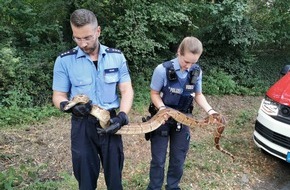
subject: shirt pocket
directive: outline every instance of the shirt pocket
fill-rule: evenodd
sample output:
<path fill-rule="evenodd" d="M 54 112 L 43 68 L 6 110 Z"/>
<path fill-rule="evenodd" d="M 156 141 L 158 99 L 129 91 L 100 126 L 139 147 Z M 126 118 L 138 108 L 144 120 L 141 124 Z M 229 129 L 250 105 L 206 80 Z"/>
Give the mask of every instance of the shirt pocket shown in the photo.
<path fill-rule="evenodd" d="M 117 89 L 117 84 L 119 80 L 119 75 L 118 68 L 112 68 L 110 69 L 105 69 L 104 74 L 104 92 L 103 101 L 106 103 L 110 103 L 116 100 L 117 98 L 116 87 Z"/>
<path fill-rule="evenodd" d="M 88 77 L 79 77 L 75 78 L 71 80 L 72 84 L 72 92 L 76 92 L 73 94 L 84 94 L 89 95 L 91 91 L 92 78 Z"/>

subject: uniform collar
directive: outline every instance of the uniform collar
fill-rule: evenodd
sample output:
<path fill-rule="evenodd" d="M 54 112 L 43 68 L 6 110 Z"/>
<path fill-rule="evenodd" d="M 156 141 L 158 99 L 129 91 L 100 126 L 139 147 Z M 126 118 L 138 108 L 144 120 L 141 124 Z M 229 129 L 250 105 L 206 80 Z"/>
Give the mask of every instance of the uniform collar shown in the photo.
<path fill-rule="evenodd" d="M 177 57 L 171 61 L 173 61 L 173 64 L 175 71 L 180 71 L 181 69 L 180 65 L 178 61 L 178 58 Z M 188 71 L 187 69 L 186 71 Z"/>
<path fill-rule="evenodd" d="M 81 50 L 81 47 L 80 49 L 77 45 L 74 49 L 78 50 L 77 51 L 77 56 L 76 54 L 77 58 L 84 57 L 88 56 L 86 53 Z M 106 54 L 106 51 L 105 51 L 108 47 L 101 44 L 98 45 L 100 45 L 99 48 L 99 55 L 102 55 L 103 58 Z"/>
<path fill-rule="evenodd" d="M 180 65 L 178 61 L 178 58 L 177 57 L 171 61 L 173 61 L 173 64 L 175 71 L 180 71 L 181 69 Z M 197 63 L 193 64 L 189 69 L 185 70 L 185 71 L 189 72 L 191 70 L 195 67 L 196 67 Z"/>
<path fill-rule="evenodd" d="M 86 55 L 77 45 L 74 49 L 78 50 L 77 51 L 77 55 L 75 56 L 78 58 L 87 56 Z"/>
<path fill-rule="evenodd" d="M 103 58 L 107 53 L 105 50 L 108 48 L 107 46 L 100 44 L 99 49 L 99 57 L 101 54 Z"/>

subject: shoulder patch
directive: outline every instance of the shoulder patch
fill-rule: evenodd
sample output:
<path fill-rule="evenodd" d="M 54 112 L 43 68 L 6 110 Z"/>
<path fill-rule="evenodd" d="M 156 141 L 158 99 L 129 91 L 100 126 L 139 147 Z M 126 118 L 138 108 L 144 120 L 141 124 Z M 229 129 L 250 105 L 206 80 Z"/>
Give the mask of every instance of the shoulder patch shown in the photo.
<path fill-rule="evenodd" d="M 65 52 L 64 52 L 60 54 L 60 57 L 63 57 L 68 55 L 72 55 L 77 53 L 77 50 L 73 49 L 70 50 Z"/>
<path fill-rule="evenodd" d="M 105 51 L 108 53 L 117 53 L 121 54 L 122 53 L 121 50 L 120 50 L 113 48 L 107 48 Z"/>

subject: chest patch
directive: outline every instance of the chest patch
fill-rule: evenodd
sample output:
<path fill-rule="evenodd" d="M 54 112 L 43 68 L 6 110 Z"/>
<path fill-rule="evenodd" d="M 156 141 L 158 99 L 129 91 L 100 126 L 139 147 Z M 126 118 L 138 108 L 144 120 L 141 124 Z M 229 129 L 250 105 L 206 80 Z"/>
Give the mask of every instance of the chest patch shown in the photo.
<path fill-rule="evenodd" d="M 194 86 L 195 85 L 186 85 L 186 90 L 193 90 Z"/>
<path fill-rule="evenodd" d="M 182 89 L 175 88 L 169 87 L 170 94 L 171 93 L 178 94 L 182 94 Z"/>
<path fill-rule="evenodd" d="M 111 73 L 118 72 L 118 68 L 111 68 L 109 69 L 105 69 L 104 71 L 106 74 Z"/>

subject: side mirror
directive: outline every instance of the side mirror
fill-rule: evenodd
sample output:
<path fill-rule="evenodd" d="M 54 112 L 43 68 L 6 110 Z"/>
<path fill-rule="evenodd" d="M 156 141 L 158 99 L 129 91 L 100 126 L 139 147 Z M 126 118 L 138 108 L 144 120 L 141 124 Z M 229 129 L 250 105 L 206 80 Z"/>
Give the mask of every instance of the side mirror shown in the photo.
<path fill-rule="evenodd" d="M 286 73 L 290 71 L 290 65 L 285 65 L 280 72 L 281 75 L 285 75 Z"/>

